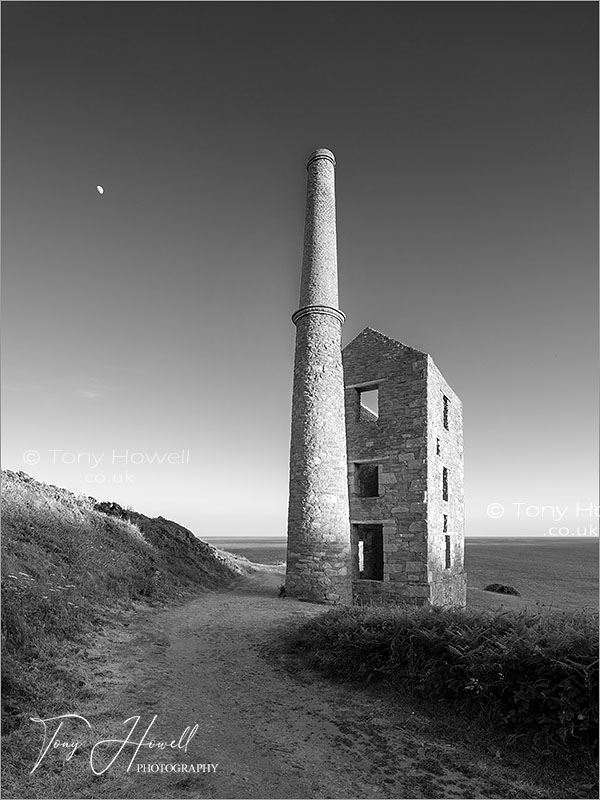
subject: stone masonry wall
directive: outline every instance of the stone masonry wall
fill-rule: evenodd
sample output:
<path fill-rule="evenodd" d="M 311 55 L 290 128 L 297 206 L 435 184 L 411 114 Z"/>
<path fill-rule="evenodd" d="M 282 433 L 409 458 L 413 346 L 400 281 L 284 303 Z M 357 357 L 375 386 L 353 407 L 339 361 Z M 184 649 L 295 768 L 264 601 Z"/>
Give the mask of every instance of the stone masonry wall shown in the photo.
<path fill-rule="evenodd" d="M 461 401 L 448 384 L 431 358 L 428 355 L 427 384 L 428 410 L 427 441 L 428 459 L 428 578 L 431 589 L 430 602 L 434 605 L 464 607 L 466 603 L 466 575 L 464 571 L 464 516 L 463 421 Z M 448 501 L 442 499 L 442 471 L 445 466 L 448 472 Z M 446 568 L 446 535 L 450 536 L 450 568 Z M 444 426 L 444 396 L 448 398 L 448 430 Z M 447 530 L 444 532 L 444 514 L 447 519 Z"/>
<path fill-rule="evenodd" d="M 427 355 L 405 346 L 371 329 L 366 329 L 343 350 L 345 384 L 350 520 L 353 528 L 352 545 L 353 588 L 355 601 L 427 603 L 430 595 L 427 567 Z M 382 524 L 384 556 L 384 582 L 358 580 L 358 541 L 356 524 Z M 356 463 L 371 461 L 379 464 L 379 497 L 358 497 L 354 472 Z M 360 414 L 359 389 L 375 387 L 379 389 L 379 419 L 372 419 Z"/>
<path fill-rule="evenodd" d="M 463 459 L 462 404 L 429 356 L 367 328 L 343 350 L 348 458 L 348 476 L 352 538 L 352 573 L 354 602 L 396 603 L 465 606 Z M 358 579 L 358 542 L 361 525 L 381 525 L 384 551 L 383 581 Z M 357 465 L 365 462 L 379 465 L 379 497 L 361 497 L 356 477 Z M 379 416 L 360 412 L 359 393 L 375 387 L 379 389 Z M 448 500 L 443 500 L 442 471 L 446 467 L 448 480 Z M 444 426 L 444 396 L 448 398 L 448 430 Z M 446 567 L 446 536 L 450 536 L 450 566 Z"/>

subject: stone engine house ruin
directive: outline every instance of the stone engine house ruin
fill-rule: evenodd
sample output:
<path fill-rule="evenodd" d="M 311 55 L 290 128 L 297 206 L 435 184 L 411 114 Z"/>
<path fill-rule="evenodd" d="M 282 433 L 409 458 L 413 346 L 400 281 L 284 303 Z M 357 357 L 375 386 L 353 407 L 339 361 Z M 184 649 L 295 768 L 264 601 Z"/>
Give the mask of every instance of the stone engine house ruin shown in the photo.
<path fill-rule="evenodd" d="M 463 460 L 462 405 L 429 355 L 404 345 L 370 328 L 366 329 L 343 349 L 351 543 L 351 571 L 354 602 L 400 602 L 418 605 L 465 606 Z"/>
<path fill-rule="evenodd" d="M 338 307 L 334 156 L 328 149 L 313 151 L 306 166 L 308 171 L 300 304 L 292 319 L 296 327 L 290 463 L 286 592 L 291 596 L 324 603 L 402 603 L 414 605 L 464 606 L 467 600 L 464 561 L 463 435 L 461 403 L 429 356 L 367 327 L 341 351 L 341 327 L 346 317 Z"/>

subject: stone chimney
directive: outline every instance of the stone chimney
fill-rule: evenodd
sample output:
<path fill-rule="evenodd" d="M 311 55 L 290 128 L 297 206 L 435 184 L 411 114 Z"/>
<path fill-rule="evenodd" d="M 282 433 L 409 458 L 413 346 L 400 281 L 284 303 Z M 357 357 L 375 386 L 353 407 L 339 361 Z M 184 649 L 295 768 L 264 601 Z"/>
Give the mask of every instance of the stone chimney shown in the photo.
<path fill-rule="evenodd" d="M 286 588 L 288 595 L 316 602 L 350 604 L 352 600 L 350 560 L 350 535 L 343 372 L 341 350 L 341 328 L 346 316 L 338 308 L 335 196 L 335 158 L 329 150 L 320 149 L 312 152 L 307 164 L 308 171 L 302 271 L 299 308 L 292 317 L 296 330 L 290 460 Z"/>

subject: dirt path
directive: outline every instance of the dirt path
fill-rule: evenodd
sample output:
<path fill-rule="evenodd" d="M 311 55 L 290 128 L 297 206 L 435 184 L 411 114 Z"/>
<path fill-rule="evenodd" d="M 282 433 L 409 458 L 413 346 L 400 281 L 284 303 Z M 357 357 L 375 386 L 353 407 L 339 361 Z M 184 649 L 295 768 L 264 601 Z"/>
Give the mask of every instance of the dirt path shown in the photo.
<path fill-rule="evenodd" d="M 99 703 L 91 722 L 105 736 L 123 737 L 127 729 L 123 720 L 141 714 L 138 732 L 143 732 L 157 714 L 150 739 L 176 741 L 188 725 L 199 727 L 187 750 L 140 751 L 130 772 L 126 772 L 129 756 L 122 755 L 103 776 L 92 779 L 82 797 L 347 798 L 519 797 L 548 796 L 512 779 L 508 770 L 490 756 L 468 753 L 465 748 L 431 736 L 428 721 L 411 710 L 410 704 L 392 709 L 385 698 L 327 682 L 310 672 L 291 673 L 272 657 L 265 658 L 264 648 L 280 626 L 322 612 L 324 607 L 276 597 L 281 575 L 260 573 L 238 582 L 227 591 L 205 595 L 176 608 L 139 613 L 125 628 L 116 628 L 95 655 L 96 678 L 103 676 L 111 703 Z M 159 763 L 216 764 L 216 772 L 150 774 L 138 771 L 140 764 Z"/>

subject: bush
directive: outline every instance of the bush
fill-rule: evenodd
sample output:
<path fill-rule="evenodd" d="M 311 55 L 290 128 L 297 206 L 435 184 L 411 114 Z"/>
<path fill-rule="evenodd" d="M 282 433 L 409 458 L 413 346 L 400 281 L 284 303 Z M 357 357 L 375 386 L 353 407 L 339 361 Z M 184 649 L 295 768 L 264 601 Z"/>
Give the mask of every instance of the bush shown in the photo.
<path fill-rule="evenodd" d="M 516 596 L 520 596 L 520 592 L 511 586 L 497 583 L 492 583 L 485 586 L 484 591 L 487 591 Z"/>
<path fill-rule="evenodd" d="M 312 667 L 335 679 L 381 682 L 395 688 L 407 688 L 428 699 L 444 700 L 458 710 L 508 732 L 510 741 L 530 745 L 547 753 L 594 752 L 597 742 L 598 710 L 598 638 L 597 615 L 582 612 L 539 614 L 508 612 L 489 613 L 460 610 L 377 608 L 335 609 L 304 624 L 287 639 L 287 650 L 305 653 Z"/>

